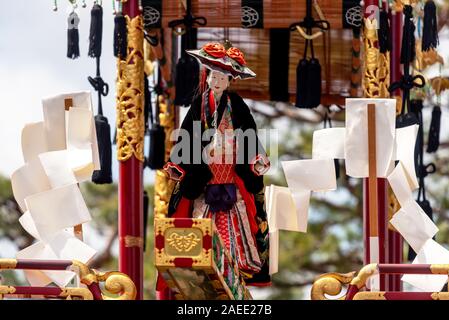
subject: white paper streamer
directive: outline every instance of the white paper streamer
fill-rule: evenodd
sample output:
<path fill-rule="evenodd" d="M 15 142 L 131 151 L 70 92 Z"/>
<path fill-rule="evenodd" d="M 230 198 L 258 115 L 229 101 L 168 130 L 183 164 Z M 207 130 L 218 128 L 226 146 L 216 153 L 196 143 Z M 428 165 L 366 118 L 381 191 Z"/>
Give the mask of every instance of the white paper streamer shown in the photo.
<path fill-rule="evenodd" d="M 49 239 L 57 232 L 63 229 L 84 223 L 91 220 L 89 212 L 78 186 L 76 185 L 70 185 L 52 189 L 50 190 L 26 197 L 25 202 L 32 218 L 35 224 L 36 229 L 41 239 Z"/>
<path fill-rule="evenodd" d="M 29 162 L 33 160 L 40 154 L 48 151 L 44 128 L 44 122 L 37 122 L 28 124 L 22 129 L 22 133 L 21 140 L 23 157 L 25 163 Z"/>
<path fill-rule="evenodd" d="M 312 159 L 344 159 L 344 151 L 345 133 L 346 131 L 344 127 L 342 128 L 328 128 L 314 131 L 313 138 Z"/>
<path fill-rule="evenodd" d="M 50 190 L 51 186 L 50 182 L 38 158 L 34 158 L 34 159 L 24 165 L 20 168 L 13 172 L 11 176 L 11 183 L 14 196 L 23 213 L 27 210 L 25 202 L 25 198 L 31 195 L 45 191 Z"/>
<path fill-rule="evenodd" d="M 407 179 L 411 188 L 414 189 L 418 188 L 418 181 L 416 175 L 414 159 L 414 155 L 416 139 L 419 127 L 418 125 L 413 125 L 402 128 L 396 129 L 395 150 L 396 155 L 395 160 L 399 160 L 402 164 L 407 175 Z"/>
<path fill-rule="evenodd" d="M 416 202 L 412 200 L 402 207 L 398 212 L 394 214 L 390 222 L 402 236 L 413 249 L 415 252 L 419 252 L 426 242 L 434 236 L 438 231 L 437 227 Z"/>
<path fill-rule="evenodd" d="M 282 165 L 287 182 L 288 185 L 293 194 L 297 190 L 301 191 L 306 190 L 318 192 L 319 191 L 327 191 L 336 189 L 336 184 L 335 165 L 333 159 L 309 159 L 305 160 L 282 161 Z"/>
<path fill-rule="evenodd" d="M 86 264 L 95 255 L 96 251 L 75 237 L 72 228 L 90 220 L 90 215 L 77 183 L 90 180 L 93 170 L 100 168 L 94 118 L 93 118 L 90 92 L 76 92 L 43 99 L 44 121 L 26 125 L 22 132 L 22 151 L 26 164 L 14 172 L 10 178 L 15 198 L 24 213 L 19 220 L 23 228 L 39 241 L 17 253 L 17 259 L 49 259 L 78 260 Z M 69 271 L 53 271 L 25 270 L 25 275 L 32 286 L 46 286 L 52 282 L 63 288 L 73 279 L 74 273 Z M 67 97 L 72 99 L 72 107 L 66 112 L 64 101 Z"/>
<path fill-rule="evenodd" d="M 412 264 L 449 264 L 449 251 L 437 243 L 432 239 L 428 239 L 415 258 Z M 427 292 L 437 292 L 441 291 L 444 285 L 448 280 L 448 275 L 420 275 L 408 274 L 402 276 L 402 281 L 406 282 L 412 285 L 422 291 Z"/>
<path fill-rule="evenodd" d="M 269 195 L 267 203 L 269 204 L 267 212 L 270 230 L 283 230 L 301 232 L 306 232 L 307 228 L 308 209 L 310 196 L 310 191 L 299 192 L 295 193 L 295 198 L 289 188 L 272 185 L 266 189 L 268 191 Z"/>
<path fill-rule="evenodd" d="M 350 98 L 346 100 L 346 123 L 345 146 L 346 174 L 352 177 L 359 178 L 364 178 L 369 176 L 368 171 L 368 140 L 367 105 L 373 102 L 376 106 L 375 110 L 376 124 L 376 133 L 377 177 L 386 177 L 392 159 L 393 153 L 395 134 L 395 123 L 396 99 L 368 99 Z"/>

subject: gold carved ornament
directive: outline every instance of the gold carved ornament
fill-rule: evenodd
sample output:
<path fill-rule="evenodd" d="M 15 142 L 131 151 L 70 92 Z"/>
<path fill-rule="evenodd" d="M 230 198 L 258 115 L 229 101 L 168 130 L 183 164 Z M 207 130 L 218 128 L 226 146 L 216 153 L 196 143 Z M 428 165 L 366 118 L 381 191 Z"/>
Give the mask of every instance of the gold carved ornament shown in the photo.
<path fill-rule="evenodd" d="M 201 242 L 201 240 L 195 233 L 191 232 L 189 234 L 185 235 L 180 234 L 175 232 L 174 232 L 172 233 L 171 233 L 167 240 L 167 242 L 170 246 L 174 248 L 179 252 L 189 252 L 196 246 Z"/>
<path fill-rule="evenodd" d="M 364 31 L 363 38 L 365 54 L 365 60 L 363 82 L 362 81 L 364 97 L 371 98 L 384 98 L 389 97 L 389 93 L 388 89 L 390 82 L 389 80 L 390 76 L 390 56 L 388 51 L 382 54 L 377 46 L 378 41 L 377 30 L 377 19 L 364 18 Z"/>
<path fill-rule="evenodd" d="M 0 259 L 0 270 L 11 269 L 15 269 L 17 264 L 17 260 L 15 259 Z"/>
<path fill-rule="evenodd" d="M 92 293 L 86 288 L 61 288 L 62 292 L 59 295 L 59 297 L 63 297 L 67 299 L 67 300 L 71 300 L 75 298 L 80 298 L 83 300 L 94 300 Z"/>
<path fill-rule="evenodd" d="M 134 300 L 137 294 L 137 290 L 132 280 L 124 273 L 114 271 L 108 272 L 101 272 L 91 269 L 85 264 L 75 260 L 73 260 L 69 270 L 76 272 L 80 279 L 81 283 L 88 286 L 94 283 L 98 283 L 105 282 L 105 290 L 110 293 L 115 294 L 120 294 L 116 299 L 102 294 L 103 299 L 108 300 Z"/>
<path fill-rule="evenodd" d="M 430 265 L 431 274 L 438 274 L 445 275 L 449 275 L 449 264 L 434 264 Z"/>
<path fill-rule="evenodd" d="M 114 298 L 106 295 L 102 294 L 103 300 L 135 300 L 137 294 L 137 290 L 135 285 L 131 279 L 127 275 L 120 272 L 99 272 L 95 271 L 96 276 L 98 281 L 105 283 L 105 289 L 108 293 L 115 294 L 119 294 L 119 296 Z"/>
<path fill-rule="evenodd" d="M 311 300 L 345 300 L 346 294 L 337 299 L 330 299 L 325 295 L 335 296 L 339 295 L 342 291 L 343 285 L 347 285 L 354 279 L 355 272 L 345 273 L 347 274 L 333 273 L 327 273 L 322 275 L 317 278 L 313 284 L 311 291 Z"/>
<path fill-rule="evenodd" d="M 387 300 L 385 296 L 385 292 L 368 292 L 364 291 L 366 292 L 359 292 L 354 295 L 353 300 Z"/>
<path fill-rule="evenodd" d="M 163 170 L 157 170 L 156 175 L 154 189 L 155 187 L 155 209 L 154 207 L 155 217 L 165 217 L 168 213 L 168 206 L 171 195 L 176 183 L 174 180 L 169 179 Z M 165 135 L 165 160 L 169 160 L 170 152 L 174 143 L 170 138 L 175 128 L 175 106 L 169 100 L 162 96 L 160 96 L 160 124 L 164 127 Z"/>
<path fill-rule="evenodd" d="M 141 16 L 137 16 L 131 19 L 126 15 L 128 36 L 128 49 L 126 60 L 118 59 L 117 62 L 117 101 L 116 107 L 117 117 L 117 157 L 119 161 L 126 161 L 133 155 L 140 161 L 144 162 L 144 117 L 143 110 L 144 98 L 143 94 L 144 90 L 143 72 L 144 68 L 143 59 L 143 21 Z"/>
<path fill-rule="evenodd" d="M 352 280 L 350 284 L 355 286 L 359 289 L 365 287 L 366 282 L 368 278 L 374 275 L 378 274 L 378 266 L 375 262 L 371 264 L 365 265 L 359 272 L 357 276 Z"/>

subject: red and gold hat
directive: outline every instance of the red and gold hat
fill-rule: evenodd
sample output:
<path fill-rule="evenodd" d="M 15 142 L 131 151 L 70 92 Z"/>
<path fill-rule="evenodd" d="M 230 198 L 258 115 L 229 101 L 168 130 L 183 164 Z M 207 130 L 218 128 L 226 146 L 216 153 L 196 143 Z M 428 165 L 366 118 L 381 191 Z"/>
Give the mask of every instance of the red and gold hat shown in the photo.
<path fill-rule="evenodd" d="M 244 55 L 240 49 L 231 46 L 227 50 L 223 44 L 216 42 L 212 42 L 204 45 L 201 49 L 193 50 L 187 50 L 187 53 L 198 59 L 199 62 L 207 68 L 211 70 L 216 70 L 231 76 L 235 79 L 237 78 L 242 79 L 254 78 L 256 75 L 253 71 L 246 66 Z"/>

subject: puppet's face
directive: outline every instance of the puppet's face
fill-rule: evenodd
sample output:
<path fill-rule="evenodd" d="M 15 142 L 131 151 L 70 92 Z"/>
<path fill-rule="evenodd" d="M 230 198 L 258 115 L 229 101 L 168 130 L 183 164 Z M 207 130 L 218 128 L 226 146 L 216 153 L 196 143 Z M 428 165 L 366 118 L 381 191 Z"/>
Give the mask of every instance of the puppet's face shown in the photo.
<path fill-rule="evenodd" d="M 213 70 L 212 70 L 209 75 L 207 79 L 207 81 L 209 88 L 213 91 L 215 95 L 220 95 L 224 92 L 223 91 L 227 89 L 229 85 L 229 77 L 225 74 L 221 72 Z"/>

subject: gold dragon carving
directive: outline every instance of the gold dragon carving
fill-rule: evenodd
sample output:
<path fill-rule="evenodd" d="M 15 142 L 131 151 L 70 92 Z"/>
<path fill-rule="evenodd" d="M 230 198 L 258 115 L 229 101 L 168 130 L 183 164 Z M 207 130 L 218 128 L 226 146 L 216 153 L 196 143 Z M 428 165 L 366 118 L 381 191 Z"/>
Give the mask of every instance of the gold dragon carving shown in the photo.
<path fill-rule="evenodd" d="M 127 22 L 128 40 L 128 52 L 125 60 L 117 59 L 117 103 L 116 107 L 117 111 L 117 157 L 119 161 L 125 161 L 134 155 L 139 161 L 144 161 L 144 131 L 143 94 L 144 90 L 143 73 L 143 21 L 141 16 L 137 16 L 131 19 L 126 15 Z"/>

